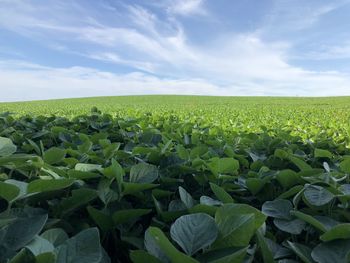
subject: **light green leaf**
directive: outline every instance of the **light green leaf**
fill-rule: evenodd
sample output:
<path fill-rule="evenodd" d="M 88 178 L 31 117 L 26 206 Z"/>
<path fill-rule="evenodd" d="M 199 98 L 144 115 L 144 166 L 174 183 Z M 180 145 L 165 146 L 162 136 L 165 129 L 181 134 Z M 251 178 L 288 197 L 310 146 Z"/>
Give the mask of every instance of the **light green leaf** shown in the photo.
<path fill-rule="evenodd" d="M 156 227 L 149 227 L 145 234 L 145 246 L 148 252 L 159 259 L 163 262 L 186 263 L 199 263 L 196 260 L 182 253 L 175 248 L 160 229 Z"/>
<path fill-rule="evenodd" d="M 16 152 L 17 148 L 16 145 L 14 145 L 11 139 L 3 137 L 0 137 L 0 157 L 10 156 L 11 155 Z"/>
<path fill-rule="evenodd" d="M 350 223 L 343 223 L 335 226 L 320 236 L 320 239 L 323 241 L 331 241 L 337 239 L 350 239 Z"/>
<path fill-rule="evenodd" d="M 39 235 L 43 238 L 47 240 L 56 247 L 60 245 L 65 242 L 68 238 L 68 236 L 64 230 L 59 228 L 52 228 Z"/>
<path fill-rule="evenodd" d="M 20 193 L 20 189 L 16 186 L 15 185 L 3 182 L 0 182 L 0 197 L 4 198 L 5 199 L 9 202 L 10 202 L 16 198 L 19 194 Z"/>
<path fill-rule="evenodd" d="M 213 192 L 218 199 L 224 203 L 234 203 L 234 200 L 229 193 L 228 193 L 221 187 L 213 183 L 210 183 L 210 187 Z"/>
<path fill-rule="evenodd" d="M 46 239 L 42 237 L 38 236 L 36 236 L 30 243 L 26 245 L 26 248 L 30 250 L 35 256 L 37 256 L 41 254 L 54 251 L 54 247 L 52 243 L 51 243 Z"/>
<path fill-rule="evenodd" d="M 54 179 L 48 180 L 38 179 L 29 183 L 27 189 L 29 194 L 30 193 L 37 193 L 53 191 L 60 190 L 66 188 L 70 186 L 74 183 L 75 179 Z"/>
<path fill-rule="evenodd" d="M 59 163 L 64 159 L 66 154 L 66 150 L 60 148 L 54 147 L 51 148 L 45 151 L 43 155 L 43 159 L 46 163 L 50 164 L 54 164 Z"/>
<path fill-rule="evenodd" d="M 332 154 L 331 152 L 327 150 L 321 149 L 316 148 L 314 151 L 314 154 L 315 158 L 327 158 L 331 159 L 332 158 Z"/>

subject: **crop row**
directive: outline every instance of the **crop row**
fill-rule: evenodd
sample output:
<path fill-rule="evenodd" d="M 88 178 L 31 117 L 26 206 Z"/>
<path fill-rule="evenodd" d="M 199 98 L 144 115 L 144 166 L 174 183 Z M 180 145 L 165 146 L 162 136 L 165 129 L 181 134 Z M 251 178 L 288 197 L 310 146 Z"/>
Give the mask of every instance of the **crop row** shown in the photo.
<path fill-rule="evenodd" d="M 345 263 L 350 260 L 350 154 L 346 140 L 335 140 L 326 136 L 314 136 L 308 141 L 289 130 L 278 127 L 254 132 L 245 130 L 232 132 L 207 121 L 183 119 L 170 115 L 161 117 L 150 114 L 141 114 L 134 118 L 116 117 L 102 113 L 95 108 L 89 115 L 78 115 L 73 118 L 54 116 L 13 116 L 7 112 L 0 116 L 0 262 L 35 262 L 40 263 L 69 262 L 93 263 L 116 262 L 213 262 L 271 262 L 290 263 L 294 262 Z"/>

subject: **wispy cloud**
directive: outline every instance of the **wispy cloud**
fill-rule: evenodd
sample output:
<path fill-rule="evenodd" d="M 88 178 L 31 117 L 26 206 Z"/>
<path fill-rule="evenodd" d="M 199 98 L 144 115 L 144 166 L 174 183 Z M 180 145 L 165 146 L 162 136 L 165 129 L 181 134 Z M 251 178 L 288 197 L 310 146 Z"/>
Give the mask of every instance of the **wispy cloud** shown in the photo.
<path fill-rule="evenodd" d="M 1 101 L 11 101 L 41 99 L 75 97 L 118 95 L 151 94 L 202 94 L 204 89 L 206 94 L 213 95 L 221 93 L 221 88 L 202 79 L 177 79 L 161 78 L 139 72 L 134 72 L 126 74 L 117 74 L 90 68 L 79 67 L 59 68 L 46 67 L 20 61 L 0 61 L 0 81 L 2 85 L 0 92 Z"/>
<path fill-rule="evenodd" d="M 140 94 L 198 94 L 221 95 L 298 95 L 303 96 L 350 95 L 350 75 L 335 70 L 331 71 L 311 71 L 290 63 L 290 51 L 294 46 L 290 41 L 272 40 L 266 37 L 268 31 L 276 28 L 275 24 L 285 21 L 284 27 L 306 28 L 326 14 L 339 7 L 341 2 L 322 5 L 308 13 L 306 10 L 288 12 L 288 5 L 276 4 L 270 23 L 265 22 L 263 30 L 236 33 L 229 31 L 210 37 L 203 43 L 192 41 L 189 31 L 181 22 L 181 16 L 209 14 L 203 0 L 161 1 L 163 13 L 159 14 L 143 6 L 125 4 L 115 7 L 107 5 L 95 6 L 107 10 L 105 16 L 119 19 L 106 19 L 94 11 L 77 2 L 65 2 L 49 1 L 53 5 L 36 5 L 29 1 L 8 1 L 0 0 L 4 8 L 0 9 L 0 27 L 43 43 L 55 51 L 131 68 L 130 73 L 124 74 L 83 66 L 57 68 L 19 61 L 4 60 L 0 62 L 0 82 L 5 89 L 0 89 L 0 94 L 3 100 L 11 100 L 58 97 L 65 97 L 67 93 L 82 96 Z M 344 45 L 328 50 L 328 54 L 341 56 L 350 52 Z M 285 18 L 281 18 L 285 13 L 289 13 Z"/>
<path fill-rule="evenodd" d="M 55 98 L 101 96 L 148 94 L 176 94 L 238 96 L 261 95 L 284 96 L 292 95 L 307 96 L 313 96 L 350 95 L 349 84 L 349 79 L 337 73 L 326 73 L 321 75 L 310 72 L 300 72 L 297 79 L 278 82 L 266 79 L 258 83 L 250 79 L 241 78 L 232 83 L 219 85 L 202 78 L 163 78 L 139 72 L 133 72 L 126 74 L 119 74 L 86 67 L 55 68 L 19 61 L 0 61 L 0 82 L 2 86 L 0 93 L 0 101 L 14 101 Z"/>
<path fill-rule="evenodd" d="M 167 2 L 169 6 L 168 5 L 167 11 L 173 14 L 182 15 L 186 16 L 195 14 L 196 15 L 203 15 L 207 14 L 207 12 L 204 7 L 204 0 L 179 0 L 175 1 L 169 1 Z"/>
<path fill-rule="evenodd" d="M 266 32 L 268 31 L 272 31 L 276 33 L 277 30 L 286 31 L 284 32 L 297 31 L 307 29 L 313 26 L 318 22 L 325 16 L 330 13 L 350 3 L 350 0 L 319 1 L 309 0 L 311 1 L 295 0 L 287 0 L 285 1 L 274 1 L 274 5 L 270 12 L 266 16 L 265 22 L 262 25 L 261 30 Z"/>

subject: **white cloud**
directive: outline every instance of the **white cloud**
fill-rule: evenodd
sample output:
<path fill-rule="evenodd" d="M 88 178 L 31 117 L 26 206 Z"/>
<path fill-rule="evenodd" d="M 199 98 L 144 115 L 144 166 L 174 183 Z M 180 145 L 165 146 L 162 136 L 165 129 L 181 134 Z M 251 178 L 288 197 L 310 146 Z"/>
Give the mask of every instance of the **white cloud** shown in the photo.
<path fill-rule="evenodd" d="M 42 99 L 57 98 L 94 96 L 119 95 L 154 94 L 202 94 L 204 89 L 206 94 L 212 95 L 220 93 L 220 87 L 209 83 L 201 79 L 176 79 L 160 78 L 142 73 L 136 72 L 125 74 L 117 74 L 110 72 L 101 71 L 96 69 L 80 67 L 60 68 L 52 68 L 24 62 L 20 61 L 0 61 L 0 81 L 1 85 L 0 92 L 0 101 L 12 101 Z"/>
<path fill-rule="evenodd" d="M 349 0 L 339 0 L 329 1 L 311 0 L 307 1 L 301 0 L 291 0 L 279 1 L 275 1 L 272 9 L 266 17 L 266 18 L 260 29 L 263 33 L 272 33 L 275 35 L 279 33 L 289 33 L 294 31 L 298 31 L 310 28 L 319 22 L 323 17 L 332 12 L 340 8 L 349 3 Z"/>
<path fill-rule="evenodd" d="M 244 78 L 238 79 L 233 83 L 222 85 L 213 84 L 208 79 L 196 78 L 162 78 L 147 74 L 138 72 L 126 74 L 120 74 L 89 68 L 80 67 L 60 68 L 47 67 L 20 61 L 0 61 L 0 95 L 1 101 L 12 101 L 57 98 L 76 97 L 103 96 L 148 94 L 185 94 L 233 96 L 242 95 L 270 95 L 281 96 L 290 95 L 309 96 L 350 95 L 350 81 L 337 73 L 329 73 L 321 75 L 310 72 L 300 72 L 295 81 L 291 78 L 280 82 L 266 79 L 258 82 Z"/>
<path fill-rule="evenodd" d="M 195 14 L 196 15 L 203 15 L 207 14 L 206 10 L 204 8 L 204 0 L 173 0 L 171 1 L 167 1 L 168 7 L 168 12 L 174 14 L 186 16 Z"/>
<path fill-rule="evenodd" d="M 223 95 L 292 95 L 307 96 L 350 95 L 350 75 L 335 72 L 312 71 L 291 65 L 288 61 L 291 43 L 280 41 L 264 41 L 259 33 L 235 33 L 227 32 L 222 36 L 215 36 L 202 45 L 189 41 L 187 33 L 178 20 L 171 15 L 160 21 L 159 16 L 139 6 L 127 6 L 125 17 L 129 24 L 118 23 L 114 24 L 105 24 L 91 17 L 95 15 L 87 10 L 79 10 L 81 15 L 79 23 L 66 12 L 63 19 L 54 14 L 58 7 L 34 9 L 28 4 L 21 6 L 22 1 L 17 1 L 18 5 L 12 4 L 9 0 L 8 4 L 11 8 L 0 10 L 0 26 L 35 39 L 44 39 L 48 46 L 60 52 L 65 52 L 119 65 L 126 65 L 134 68 L 134 73 L 120 74 L 82 67 L 56 68 L 21 62 L 1 61 L 0 66 L 0 96 L 1 100 L 41 99 L 57 97 L 140 94 L 190 94 Z M 204 11 L 203 1 L 190 0 L 186 1 L 173 1 L 168 12 L 172 14 L 197 14 Z M 329 7 L 318 14 L 329 12 Z M 61 12 L 68 7 L 61 5 Z M 70 6 L 70 12 L 74 12 L 74 6 Z M 140 73 L 140 70 L 149 73 Z"/>

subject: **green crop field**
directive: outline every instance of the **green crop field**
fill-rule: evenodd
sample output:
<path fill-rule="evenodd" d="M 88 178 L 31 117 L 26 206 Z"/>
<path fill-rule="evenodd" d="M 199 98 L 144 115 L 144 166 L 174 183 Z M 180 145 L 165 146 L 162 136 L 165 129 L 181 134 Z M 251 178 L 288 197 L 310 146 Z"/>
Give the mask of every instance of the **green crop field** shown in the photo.
<path fill-rule="evenodd" d="M 234 263 L 293 263 L 297 262 L 314 263 L 349 263 L 350 257 L 350 97 L 317 98 L 232 97 L 179 96 L 125 96 L 8 103 L 0 103 L 0 262 L 57 263 L 101 263 L 114 262 L 155 263 L 164 262 L 185 263 L 189 262 Z"/>

